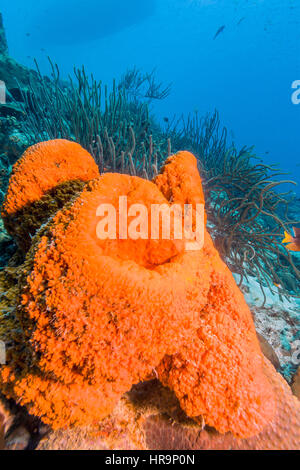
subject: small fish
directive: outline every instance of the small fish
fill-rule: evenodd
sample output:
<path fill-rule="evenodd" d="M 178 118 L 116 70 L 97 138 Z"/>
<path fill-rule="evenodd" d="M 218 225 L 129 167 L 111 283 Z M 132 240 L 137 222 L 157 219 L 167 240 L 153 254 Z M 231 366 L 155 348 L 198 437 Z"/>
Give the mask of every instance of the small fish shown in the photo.
<path fill-rule="evenodd" d="M 163 120 L 164 122 L 169 123 L 169 118 L 168 117 L 164 117 Z"/>
<path fill-rule="evenodd" d="M 286 248 L 291 251 L 300 251 L 300 228 L 294 227 L 293 228 L 294 236 L 285 231 L 284 233 L 285 237 L 282 241 L 282 243 L 288 243 L 288 245 L 286 245 Z"/>
<path fill-rule="evenodd" d="M 226 26 L 224 25 L 222 25 L 217 31 L 213 39 L 215 40 L 224 30 Z"/>
<path fill-rule="evenodd" d="M 245 17 L 243 17 L 238 21 L 237 26 L 239 26 L 245 19 Z"/>
<path fill-rule="evenodd" d="M 27 32 L 26 35 L 28 37 L 32 36 L 31 35 L 31 33 Z"/>

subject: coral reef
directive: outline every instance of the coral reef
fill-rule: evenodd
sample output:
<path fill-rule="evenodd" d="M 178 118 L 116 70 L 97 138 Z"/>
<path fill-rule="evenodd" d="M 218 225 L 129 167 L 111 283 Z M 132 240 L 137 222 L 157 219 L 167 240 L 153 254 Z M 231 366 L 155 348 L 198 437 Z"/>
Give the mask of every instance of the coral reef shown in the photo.
<path fill-rule="evenodd" d="M 8 187 L 1 214 L 7 230 L 23 250 L 27 250 L 30 246 L 32 238 L 39 227 L 48 220 L 50 216 L 65 205 L 68 201 L 82 190 L 86 182 L 99 176 L 98 168 L 90 154 L 76 143 L 63 140 L 55 140 L 37 144 L 29 148 L 14 166 Z"/>
<path fill-rule="evenodd" d="M 218 113 L 201 120 L 197 114 L 174 124 L 166 118 L 164 131 L 149 113 L 150 100 L 166 98 L 171 88 L 155 82 L 153 74 L 142 74 L 136 69 L 129 70 L 110 92 L 92 77 L 87 77 L 84 68 L 75 70 L 75 78 L 68 82 L 62 81 L 57 67 L 53 64 L 51 79 L 21 66 L 10 57 L 0 14 L 0 77 L 6 82 L 7 102 L 0 105 L 0 203 L 4 199 L 12 166 L 28 146 L 41 140 L 68 139 L 79 143 L 58 140 L 41 144 L 29 150 L 15 166 L 3 211 L 7 232 L 0 223 L 1 265 L 8 265 L 0 273 L 0 338 L 7 346 L 7 366 L 1 368 L 1 390 L 35 415 L 20 429 L 10 431 L 5 443 L 10 449 L 36 445 L 39 417 L 55 429 L 80 424 L 80 429 L 56 430 L 40 448 L 71 448 L 172 449 L 300 449 L 300 409 L 287 384 L 262 356 L 249 310 L 229 271 L 221 260 L 218 252 L 245 289 L 249 287 L 252 296 L 263 296 L 264 309 L 253 306 L 255 323 L 279 356 L 284 376 L 291 380 L 296 366 L 291 366 L 291 343 L 299 338 L 299 307 L 292 316 L 287 308 L 279 311 L 284 296 L 299 295 L 299 259 L 281 246 L 282 231 L 294 223 L 299 213 L 299 202 L 277 190 L 279 171 L 255 160 L 253 150 L 246 147 L 238 151 L 233 144 L 228 144 L 226 128 L 221 129 Z M 195 204 L 206 200 L 207 231 L 202 253 L 187 253 L 178 240 L 101 241 L 95 237 L 95 208 L 100 201 L 116 203 L 118 194 L 127 194 L 130 202 Z M 263 353 L 279 368 L 276 353 L 258 335 Z M 187 152 L 178 153 L 164 164 L 165 157 L 171 154 L 171 141 L 173 150 L 189 149 L 196 155 L 202 178 L 201 182 L 194 157 Z M 0 410 L 0 445 L 7 428 L 7 411 Z M 294 377 L 293 392 L 298 395 L 299 373 Z M 278 300 L 278 311 L 268 305 L 272 296 Z M 252 284 L 253 279 L 263 292 L 258 295 Z M 23 249 L 10 258 L 16 249 L 15 241 Z"/>
<path fill-rule="evenodd" d="M 86 74 L 85 69 L 75 69 L 73 78 L 66 82 L 62 80 L 57 66 L 51 63 L 52 73 L 50 77 L 41 75 L 37 64 L 37 73 L 15 65 L 6 53 L 4 62 L 10 92 L 15 98 L 5 110 L 7 117 L 3 117 L 3 133 L 0 132 L 0 146 L 2 134 L 6 136 L 1 145 L 12 161 L 23 152 L 25 146 L 49 139 L 64 138 L 78 142 L 93 155 L 101 172 L 106 171 L 118 172 L 141 176 L 151 180 L 158 172 L 166 157 L 173 151 L 178 151 L 183 148 L 190 150 L 197 156 L 203 179 L 207 205 L 208 228 L 222 257 L 232 271 L 240 275 L 240 285 L 250 276 L 258 277 L 263 292 L 274 291 L 274 284 L 279 286 L 280 294 L 287 297 L 300 295 L 299 288 L 300 267 L 298 259 L 281 245 L 282 233 L 295 222 L 290 213 L 292 198 L 278 190 L 280 172 L 258 160 L 252 148 L 237 149 L 233 143 L 229 143 L 226 128 L 221 128 L 218 112 L 201 120 L 197 112 L 193 116 L 177 121 L 167 119 L 165 128 L 157 123 L 149 111 L 149 103 L 154 99 L 164 99 L 170 92 L 171 88 L 156 82 L 153 73 L 143 74 L 137 69 L 128 70 L 119 83 L 114 82 L 111 90 Z M 15 76 L 20 86 L 16 87 Z"/>
<path fill-rule="evenodd" d="M 229 431 L 241 438 L 258 434 L 271 422 L 276 411 L 276 402 L 273 389 L 263 371 L 263 360 L 250 312 L 230 272 L 221 260 L 207 232 L 203 250 L 185 252 L 183 243 L 176 240 L 99 240 L 96 235 L 97 219 L 95 215 L 100 202 L 110 203 L 117 208 L 119 195 L 127 195 L 130 203 L 141 202 L 147 206 L 154 203 L 204 203 L 203 194 L 195 156 L 182 151 L 169 159 L 153 183 L 133 176 L 106 173 L 90 183 L 73 202 L 61 210 L 38 231 L 18 277 L 17 307 L 14 311 L 18 334 L 7 350 L 8 364 L 1 368 L 2 392 L 27 406 L 28 410 L 56 428 L 74 424 L 90 424 L 108 415 L 123 394 L 135 384 L 155 374 L 176 393 L 183 410 L 197 421 L 203 420 L 223 433 Z M 7 324 L 1 319 L 2 329 L 7 332 Z"/>

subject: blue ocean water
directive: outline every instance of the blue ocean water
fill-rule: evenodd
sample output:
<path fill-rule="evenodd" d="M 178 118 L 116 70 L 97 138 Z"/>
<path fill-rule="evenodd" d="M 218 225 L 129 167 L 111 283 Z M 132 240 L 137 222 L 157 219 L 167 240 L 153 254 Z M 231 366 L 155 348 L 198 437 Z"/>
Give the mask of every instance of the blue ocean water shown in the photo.
<path fill-rule="evenodd" d="M 300 92 L 292 88 L 292 84 L 300 79 L 300 0 L 188 0 L 46 0 L 39 2 L 32 0 L 2 0 L 1 4 L 11 55 L 25 65 L 33 65 L 33 58 L 37 59 L 43 72 L 48 72 L 48 55 L 58 64 L 62 73 L 67 76 L 72 70 L 74 65 L 83 65 L 98 78 L 109 83 L 114 77 L 118 78 L 129 68 L 135 66 L 145 71 L 156 69 L 159 80 L 173 83 L 172 93 L 167 99 L 155 105 L 155 113 L 161 118 L 198 110 L 201 115 L 218 108 L 222 122 L 230 131 L 236 146 L 254 145 L 258 155 L 267 163 L 276 163 L 296 181 L 300 181 L 300 161 L 299 138 L 300 112 Z"/>

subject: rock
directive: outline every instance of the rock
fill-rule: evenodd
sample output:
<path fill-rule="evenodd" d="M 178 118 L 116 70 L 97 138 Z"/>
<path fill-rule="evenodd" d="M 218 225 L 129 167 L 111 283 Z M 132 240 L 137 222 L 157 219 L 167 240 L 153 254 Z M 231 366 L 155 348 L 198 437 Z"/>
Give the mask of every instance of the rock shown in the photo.
<path fill-rule="evenodd" d="M 14 420 L 14 417 L 10 411 L 7 402 L 7 400 L 2 397 L 1 396 L 0 407 L 0 450 L 3 450 L 5 447 L 5 436 L 8 430 L 11 426 Z"/>
<path fill-rule="evenodd" d="M 261 334 L 257 333 L 257 337 L 259 341 L 261 348 L 262 352 L 267 359 L 272 363 L 276 370 L 279 370 L 281 366 L 280 367 L 280 362 L 276 353 L 272 347 L 268 342 Z"/>
<path fill-rule="evenodd" d="M 11 450 L 25 450 L 28 446 L 31 438 L 30 434 L 24 426 L 20 426 L 16 429 L 7 437 L 6 442 L 6 449 Z"/>
<path fill-rule="evenodd" d="M 292 390 L 295 396 L 300 400 L 300 367 L 299 367 L 293 379 Z"/>

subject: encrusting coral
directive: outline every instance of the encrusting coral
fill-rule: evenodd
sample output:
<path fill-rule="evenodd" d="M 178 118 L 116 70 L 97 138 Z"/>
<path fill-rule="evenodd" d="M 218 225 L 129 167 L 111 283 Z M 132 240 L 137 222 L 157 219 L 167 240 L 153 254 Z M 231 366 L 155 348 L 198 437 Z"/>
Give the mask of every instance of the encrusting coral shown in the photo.
<path fill-rule="evenodd" d="M 152 182 L 133 176 L 107 173 L 87 184 L 78 197 L 58 212 L 35 235 L 20 274 L 17 316 L 20 332 L 18 343 L 7 348 L 7 365 L 1 368 L 1 388 L 4 394 L 15 399 L 55 428 L 93 423 L 109 414 L 121 396 L 135 384 L 157 374 L 162 383 L 173 389 L 183 410 L 196 421 L 202 419 L 222 433 L 230 432 L 239 437 L 246 438 L 259 434 L 271 423 L 276 413 L 276 399 L 272 384 L 264 372 L 264 362 L 249 309 L 230 272 L 221 260 L 206 230 L 203 250 L 186 251 L 184 240 L 176 240 L 172 233 L 170 239 L 119 239 L 121 229 L 118 223 L 115 239 L 100 240 L 97 235 L 97 210 L 100 204 L 113 204 L 119 217 L 119 196 L 127 196 L 127 205 L 141 203 L 148 208 L 153 204 L 190 204 L 205 203 L 195 157 L 187 152 L 180 152 L 167 160 L 159 176 Z"/>
<path fill-rule="evenodd" d="M 86 182 L 99 176 L 99 170 L 91 155 L 76 143 L 61 139 L 58 139 L 37 144 L 29 148 L 19 160 L 14 165 L 2 211 L 2 216 L 6 229 L 15 239 L 20 247 L 25 250 L 30 247 L 31 239 L 37 229 L 72 198 L 82 190 Z"/>

